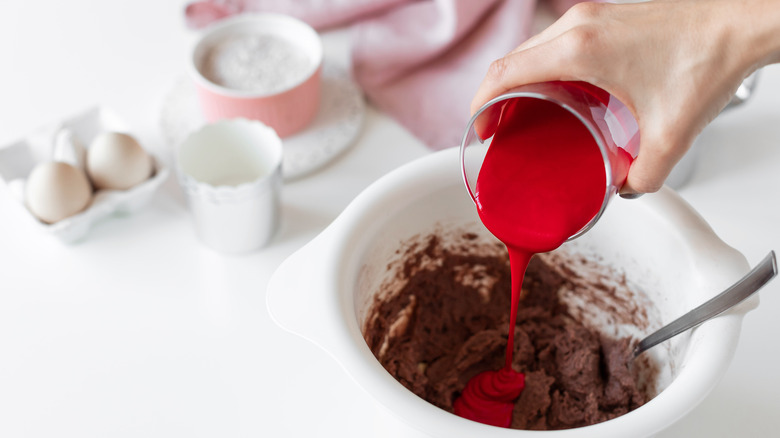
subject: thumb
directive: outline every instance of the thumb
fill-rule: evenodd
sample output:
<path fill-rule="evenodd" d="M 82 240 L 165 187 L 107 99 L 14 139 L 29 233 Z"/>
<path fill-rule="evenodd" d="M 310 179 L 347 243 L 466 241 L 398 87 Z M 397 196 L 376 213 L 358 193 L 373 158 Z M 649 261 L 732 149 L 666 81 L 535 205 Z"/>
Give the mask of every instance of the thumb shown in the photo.
<path fill-rule="evenodd" d="M 625 195 L 656 192 L 661 188 L 674 167 L 678 163 L 690 146 L 691 140 L 671 135 L 659 135 L 652 131 L 644 130 L 640 127 L 641 136 L 639 152 L 629 169 L 625 184 L 620 190 L 621 195 Z"/>

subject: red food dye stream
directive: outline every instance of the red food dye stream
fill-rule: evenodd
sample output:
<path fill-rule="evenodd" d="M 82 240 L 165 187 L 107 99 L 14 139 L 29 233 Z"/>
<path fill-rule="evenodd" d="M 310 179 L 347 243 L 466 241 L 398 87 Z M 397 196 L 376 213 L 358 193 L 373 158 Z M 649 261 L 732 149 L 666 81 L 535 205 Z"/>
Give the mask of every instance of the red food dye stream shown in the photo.
<path fill-rule="evenodd" d="M 459 416 L 490 425 L 509 427 L 515 402 L 525 386 L 524 375 L 512 368 L 514 344 L 514 330 L 524 274 L 533 254 L 554 250 L 579 231 L 598 213 L 604 198 L 607 183 L 604 163 L 600 149 L 584 124 L 568 111 L 555 104 L 538 99 L 518 98 L 507 102 L 477 179 L 475 197 L 479 215 L 486 228 L 507 246 L 511 268 L 511 306 L 505 366 L 497 371 L 486 371 L 472 378 L 454 403 L 454 411 Z"/>

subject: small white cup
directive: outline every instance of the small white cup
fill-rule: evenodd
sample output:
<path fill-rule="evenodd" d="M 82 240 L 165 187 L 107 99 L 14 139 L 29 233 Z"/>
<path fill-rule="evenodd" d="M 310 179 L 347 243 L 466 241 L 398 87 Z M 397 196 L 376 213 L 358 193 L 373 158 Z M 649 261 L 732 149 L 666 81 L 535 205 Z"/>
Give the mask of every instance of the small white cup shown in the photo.
<path fill-rule="evenodd" d="M 273 236 L 279 223 L 279 201 L 281 185 L 282 142 L 274 130 L 260 122 L 241 119 L 231 119 L 208 124 L 189 135 L 179 147 L 177 159 L 177 171 L 192 214 L 198 236 L 206 245 L 219 252 L 236 254 L 249 252 L 260 248 L 267 244 Z"/>

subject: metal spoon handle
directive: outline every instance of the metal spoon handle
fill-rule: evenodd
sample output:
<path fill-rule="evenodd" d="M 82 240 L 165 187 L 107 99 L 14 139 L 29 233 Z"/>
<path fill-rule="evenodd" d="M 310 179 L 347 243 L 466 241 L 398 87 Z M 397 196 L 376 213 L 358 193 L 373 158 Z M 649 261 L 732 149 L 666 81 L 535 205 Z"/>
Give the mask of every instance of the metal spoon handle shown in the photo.
<path fill-rule="evenodd" d="M 762 261 L 740 280 L 726 290 L 643 339 L 635 348 L 633 353 L 634 357 L 654 346 L 704 322 L 722 313 L 745 300 L 756 292 L 770 280 L 777 275 L 778 269 L 774 251 L 771 251 Z"/>

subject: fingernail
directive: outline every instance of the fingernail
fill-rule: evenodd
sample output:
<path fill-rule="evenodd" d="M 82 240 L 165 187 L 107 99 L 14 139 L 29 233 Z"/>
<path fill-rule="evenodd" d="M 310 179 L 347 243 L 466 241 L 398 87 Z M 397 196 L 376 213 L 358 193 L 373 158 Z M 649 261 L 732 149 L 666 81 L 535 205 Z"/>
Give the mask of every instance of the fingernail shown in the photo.
<path fill-rule="evenodd" d="M 624 199 L 636 199 L 642 196 L 645 193 L 622 193 L 618 195 Z"/>

